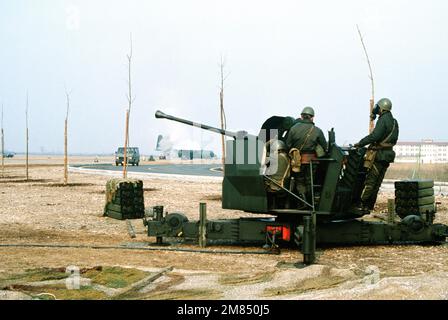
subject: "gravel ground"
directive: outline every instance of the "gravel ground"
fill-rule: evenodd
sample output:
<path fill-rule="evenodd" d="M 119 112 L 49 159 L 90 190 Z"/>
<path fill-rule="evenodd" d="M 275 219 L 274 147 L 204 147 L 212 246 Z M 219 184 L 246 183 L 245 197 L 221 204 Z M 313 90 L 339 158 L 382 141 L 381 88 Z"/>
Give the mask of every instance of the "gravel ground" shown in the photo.
<path fill-rule="evenodd" d="M 204 290 L 213 286 L 212 298 L 241 299 L 448 299 L 448 246 L 376 246 L 327 248 L 318 251 L 318 264 L 304 269 L 296 269 L 291 266 L 302 259 L 300 253 L 292 249 L 283 249 L 280 255 L 236 255 L 134 250 L 107 250 L 60 248 L 0 248 L 0 272 L 19 272 L 30 268 L 45 267 L 114 265 L 127 266 L 144 269 L 173 266 L 174 270 L 158 280 L 158 286 L 147 288 L 148 299 L 167 298 L 204 298 Z M 24 169 L 17 158 L 7 163 L 4 177 L 0 177 L 0 243 L 34 243 L 116 245 L 132 242 L 140 243 L 145 242 L 153 243 L 155 239 L 147 237 L 141 220 L 132 221 L 138 235 L 134 240 L 128 236 L 126 222 L 103 217 L 102 212 L 105 199 L 105 183 L 111 177 L 71 173 L 68 186 L 62 186 L 63 171 L 60 159 L 40 157 L 31 161 L 30 181 L 24 182 Z M 237 218 L 251 214 L 222 209 L 220 199 L 222 185 L 218 182 L 199 182 L 144 178 L 145 206 L 164 205 L 168 212 L 177 211 L 185 213 L 190 219 L 198 219 L 198 202 L 207 201 L 209 218 Z M 438 196 L 440 203 L 437 222 L 448 224 L 448 198 Z M 381 216 L 386 207 L 387 199 L 394 195 L 385 193 L 380 195 L 375 215 Z M 375 282 L 366 284 L 366 269 L 372 266 L 378 267 L 379 275 Z M 77 163 L 93 162 L 93 158 L 76 158 Z M 218 247 L 228 250 L 241 249 L 233 247 Z M 99 158 L 103 163 L 112 159 Z M 246 247 L 241 250 L 261 250 Z M 191 291 L 200 292 L 195 296 Z"/>

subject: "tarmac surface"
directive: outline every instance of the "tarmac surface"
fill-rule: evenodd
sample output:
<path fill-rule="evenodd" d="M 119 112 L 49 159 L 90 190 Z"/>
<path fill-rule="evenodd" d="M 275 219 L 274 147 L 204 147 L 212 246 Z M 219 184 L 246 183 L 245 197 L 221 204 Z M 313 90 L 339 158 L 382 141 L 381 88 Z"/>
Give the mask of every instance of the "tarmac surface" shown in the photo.
<path fill-rule="evenodd" d="M 188 163 L 188 164 L 183 163 L 171 164 L 161 164 L 132 166 L 128 166 L 128 173 L 134 177 L 144 176 L 148 175 L 162 177 L 184 177 L 187 179 L 197 179 L 201 177 L 205 179 L 219 179 L 223 177 L 222 168 L 219 164 Z M 85 173 L 106 174 L 116 175 L 123 170 L 123 166 L 116 166 L 113 164 L 95 164 L 71 165 L 71 171 L 80 171 Z M 434 190 L 436 195 L 448 195 L 448 183 L 444 182 L 435 182 Z M 394 181 L 396 180 L 384 179 L 381 188 L 382 191 L 394 191 Z"/>
<path fill-rule="evenodd" d="M 161 165 L 159 164 L 157 165 L 148 165 L 132 166 L 128 166 L 128 172 L 135 173 L 142 173 L 165 174 L 183 175 L 194 176 L 199 176 L 222 177 L 222 170 L 220 166 L 216 164 L 165 164 Z M 112 164 L 92 164 L 88 165 L 75 165 L 71 167 L 95 170 L 102 170 L 115 171 L 119 172 L 123 171 L 123 166 L 116 166 Z"/>

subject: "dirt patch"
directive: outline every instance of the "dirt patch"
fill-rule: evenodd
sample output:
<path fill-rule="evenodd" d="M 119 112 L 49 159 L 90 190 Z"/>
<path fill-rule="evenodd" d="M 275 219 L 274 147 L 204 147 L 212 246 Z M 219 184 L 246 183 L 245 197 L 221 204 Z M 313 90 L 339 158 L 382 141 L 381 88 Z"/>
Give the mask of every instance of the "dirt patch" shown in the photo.
<path fill-rule="evenodd" d="M 143 299 L 154 300 L 216 300 L 222 298 L 222 293 L 221 291 L 209 289 L 210 290 L 199 289 L 195 290 L 194 288 L 190 290 L 173 290 L 165 292 L 159 292 L 148 294 L 142 297 Z"/>
<path fill-rule="evenodd" d="M 90 186 L 94 186 L 97 184 L 91 183 L 66 183 L 68 184 L 60 183 L 50 183 L 52 184 L 40 185 L 38 186 L 47 187 L 83 187 Z"/>
<path fill-rule="evenodd" d="M 270 273 L 240 274 L 232 273 L 223 275 L 218 279 L 219 284 L 224 285 L 230 285 L 234 286 L 239 285 L 247 285 L 259 283 L 268 282 L 273 279 L 274 273 Z"/>
<path fill-rule="evenodd" d="M 208 195 L 210 196 L 206 196 L 205 195 L 204 200 L 217 201 L 222 201 L 222 196 L 220 195 Z"/>
<path fill-rule="evenodd" d="M 106 191 L 104 190 L 97 190 L 93 191 L 89 191 L 89 194 L 96 194 L 105 195 L 106 193 Z M 153 188 L 143 188 L 143 191 L 146 192 L 151 192 L 158 191 L 161 189 Z"/>
<path fill-rule="evenodd" d="M 12 183 L 16 184 L 21 183 L 38 183 L 36 182 L 42 183 L 46 183 L 52 180 L 44 179 L 30 179 L 26 180 L 26 178 L 24 179 L 2 179 L 1 178 L 0 183 Z M 42 185 L 37 185 L 40 186 Z M 34 186 L 36 186 L 35 184 Z"/>
<path fill-rule="evenodd" d="M 123 288 L 148 276 L 148 273 L 140 270 L 127 268 L 115 267 L 104 267 L 100 269 L 86 271 L 84 275 L 92 280 L 92 283 L 98 284 L 106 286 L 110 288 Z"/>
<path fill-rule="evenodd" d="M 395 179 L 399 180 L 415 178 L 416 179 L 429 179 L 437 181 L 448 181 L 448 166 L 445 164 L 420 164 L 419 166 L 415 163 L 392 163 L 386 174 L 386 179 Z"/>
<path fill-rule="evenodd" d="M 19 179 L 21 180 L 26 178 L 26 176 L 22 175 L 10 176 L 12 175 L 7 175 L 3 176 L 0 176 L 0 181 L 4 180 L 5 179 L 15 179 L 15 180 Z"/>
<path fill-rule="evenodd" d="M 180 284 L 184 282 L 185 281 L 185 277 L 183 275 L 176 273 L 168 273 L 167 276 L 169 280 L 158 284 L 157 285 L 154 290 L 156 292 L 160 292 L 165 291 L 172 287 Z"/>
<path fill-rule="evenodd" d="M 96 299 L 104 299 L 114 295 L 117 289 L 125 288 L 139 281 L 151 274 L 151 273 L 132 268 L 112 267 L 99 267 L 78 269 L 79 275 L 77 279 L 78 288 L 73 288 L 69 287 L 69 283 L 74 283 L 72 272 L 68 272 L 65 267 L 53 268 L 43 268 L 27 270 L 25 272 L 17 274 L 2 274 L 0 280 L 1 288 L 8 291 L 17 291 L 35 298 L 42 299 Z"/>
<path fill-rule="evenodd" d="M 89 286 L 82 287 L 77 290 L 73 290 L 67 289 L 65 285 L 61 284 L 56 286 L 40 286 L 18 285 L 12 286 L 10 290 L 22 292 L 36 299 L 47 300 L 52 300 L 56 299 L 61 300 L 97 300 L 106 299 L 107 295 L 100 291 L 96 290 Z"/>
<path fill-rule="evenodd" d="M 63 165 L 61 164 L 29 164 L 29 168 L 39 168 L 56 167 L 60 167 Z M 12 169 L 24 169 L 25 167 L 25 165 L 21 164 L 5 164 L 5 168 Z"/>
<path fill-rule="evenodd" d="M 17 285 L 30 282 L 36 282 L 52 280 L 58 280 L 66 278 L 65 268 L 40 268 L 36 269 L 29 269 L 22 273 L 16 274 L 1 273 L 0 278 L 0 288 L 5 289 L 9 286 L 13 285 Z"/>
<path fill-rule="evenodd" d="M 191 282 L 184 273 L 168 273 L 146 293 L 141 292 L 131 297 L 150 299 L 219 299 L 226 296 L 226 290 L 235 289 L 230 297 L 235 300 L 243 297 L 283 299 L 310 294 L 310 297 L 321 297 L 320 292 L 332 291 L 331 297 L 346 284 L 339 275 L 331 273 L 321 279 L 299 279 L 295 273 L 283 282 L 279 282 L 276 274 L 284 272 L 284 268 L 277 267 L 279 261 L 291 266 L 303 259 L 297 249 L 281 249 L 280 255 L 222 254 L 204 254 L 188 252 L 147 251 L 139 250 L 99 250 L 88 248 L 39 248 L 11 247 L 1 249 L 0 282 L 3 275 L 12 273 L 19 274 L 28 269 L 47 268 L 75 265 L 82 269 L 97 266 L 120 266 L 143 270 L 147 268 L 165 268 L 172 265 L 177 270 L 187 270 L 192 273 L 201 273 Z M 103 217 L 105 184 L 111 178 L 106 176 L 69 173 L 69 183 L 80 187 L 46 187 L 45 184 L 61 184 L 63 176 L 63 166 L 35 166 L 30 168 L 30 178 L 41 182 L 23 183 L 24 166 L 8 167 L 8 177 L 0 180 L 0 243 L 50 243 L 98 245 L 119 245 L 123 243 L 155 243 L 155 238 L 147 237 L 145 227 L 137 219 L 133 224 L 137 236 L 134 240 L 129 238 L 126 222 Z M 318 264 L 349 271 L 362 278 L 366 267 L 373 265 L 379 267 L 381 279 L 394 278 L 394 282 L 384 281 L 383 286 L 405 287 L 395 284 L 403 279 L 404 283 L 410 283 L 418 290 L 417 281 L 427 273 L 436 274 L 448 274 L 448 247 L 440 246 L 393 246 L 319 248 Z M 220 199 L 222 184 L 218 182 L 200 182 L 145 178 L 145 208 L 162 204 L 166 212 L 182 212 L 191 220 L 198 220 L 199 202 L 207 202 L 208 219 L 229 219 L 261 216 L 239 211 L 222 209 Z M 436 197 L 441 203 L 435 222 L 448 224 L 448 197 Z M 387 208 L 387 198 L 394 198 L 393 193 L 381 193 L 378 199 L 375 215 L 381 215 Z M 407 296 L 400 293 L 385 289 L 375 295 L 390 298 Z M 214 246 L 209 249 L 244 250 L 239 247 Z M 202 281 L 202 287 L 197 286 L 198 280 L 204 279 L 211 274 L 214 279 L 212 283 Z M 70 293 L 52 291 L 57 298 L 64 297 L 70 298 Z M 86 287 L 86 296 L 94 297 L 93 287 Z M 432 297 L 429 284 L 422 297 Z M 362 297 L 358 294 L 349 292 L 343 298 Z M 253 247 L 246 250 L 259 251 L 261 247 Z M 266 283 L 271 289 L 266 296 Z M 3 183 L 4 180 L 21 181 Z M 444 286 L 440 285 L 438 290 L 442 292 Z M 407 294 L 409 290 L 399 289 Z M 109 279 L 115 278 L 111 272 Z"/>
<path fill-rule="evenodd" d="M 331 274 L 331 267 L 325 266 L 319 276 L 315 277 L 308 278 L 294 283 L 292 279 L 292 286 L 283 286 L 279 287 L 269 288 L 264 291 L 264 295 L 267 297 L 280 296 L 295 294 L 317 290 L 327 289 L 338 285 L 348 280 L 344 277 L 339 275 Z"/>
<path fill-rule="evenodd" d="M 104 194 L 106 193 L 105 190 L 96 190 L 94 191 L 90 191 L 87 193 L 92 194 L 106 195 Z"/>

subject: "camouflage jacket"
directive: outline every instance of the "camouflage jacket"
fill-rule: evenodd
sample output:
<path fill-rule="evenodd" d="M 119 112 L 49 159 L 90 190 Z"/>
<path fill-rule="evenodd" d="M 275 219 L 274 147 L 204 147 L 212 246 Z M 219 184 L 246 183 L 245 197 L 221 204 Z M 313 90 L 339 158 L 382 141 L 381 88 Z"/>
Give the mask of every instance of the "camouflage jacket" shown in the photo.
<path fill-rule="evenodd" d="M 312 153 L 315 151 L 317 144 L 326 150 L 328 149 L 327 142 L 323 133 L 321 129 L 315 126 L 315 125 L 311 120 L 305 119 L 298 119 L 296 123 L 292 126 L 287 135 L 286 141 L 285 142 L 288 149 L 295 148 L 299 148 L 303 145 L 301 152 L 304 153 Z M 314 128 L 305 144 L 304 144 L 306 136 L 314 125 Z"/>
<path fill-rule="evenodd" d="M 392 146 L 396 144 L 398 139 L 399 133 L 399 128 L 397 120 L 393 118 L 392 112 L 384 112 L 379 118 L 372 133 L 360 140 L 361 141 L 357 144 L 361 147 L 368 145 L 372 148 L 378 149 L 376 160 L 379 161 L 393 162 L 395 157 L 395 153 L 392 149 Z M 391 146 L 384 147 L 378 146 L 383 141 Z M 390 135 L 386 142 L 384 140 Z"/>

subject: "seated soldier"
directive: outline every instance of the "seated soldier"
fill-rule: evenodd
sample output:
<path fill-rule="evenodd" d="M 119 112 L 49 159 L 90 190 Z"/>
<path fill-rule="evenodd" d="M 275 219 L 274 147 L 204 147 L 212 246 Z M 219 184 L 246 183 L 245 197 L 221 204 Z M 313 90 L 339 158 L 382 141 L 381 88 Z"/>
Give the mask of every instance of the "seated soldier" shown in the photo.
<path fill-rule="evenodd" d="M 291 158 L 291 168 L 294 179 L 297 184 L 291 191 L 298 193 L 300 196 L 305 198 L 308 203 L 312 203 L 311 179 L 311 175 L 313 176 L 313 181 L 315 178 L 317 165 L 313 165 L 311 174 L 310 170 L 310 162 L 326 154 L 327 146 L 327 142 L 321 129 L 314 125 L 314 117 L 315 113 L 313 108 L 309 107 L 305 107 L 301 113 L 301 118 L 297 120 L 295 125 L 289 130 L 286 140 L 286 144 Z"/>
<path fill-rule="evenodd" d="M 286 188 L 289 180 L 290 172 L 290 161 L 285 144 L 282 140 L 272 139 L 266 143 L 266 155 L 267 155 L 265 164 L 266 168 L 265 174 L 270 179 L 265 179 L 265 183 L 268 192 L 277 192 L 282 191 L 282 187 Z"/>

